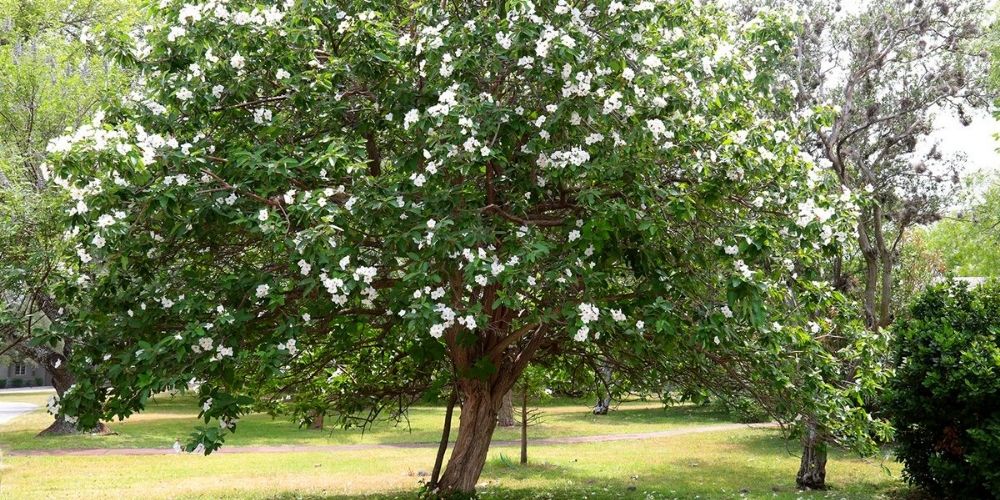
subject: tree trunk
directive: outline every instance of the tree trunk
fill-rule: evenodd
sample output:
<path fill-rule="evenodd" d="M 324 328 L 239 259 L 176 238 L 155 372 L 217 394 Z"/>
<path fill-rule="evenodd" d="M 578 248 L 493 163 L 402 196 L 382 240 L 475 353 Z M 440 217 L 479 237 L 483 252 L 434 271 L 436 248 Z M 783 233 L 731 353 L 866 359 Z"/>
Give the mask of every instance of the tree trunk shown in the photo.
<path fill-rule="evenodd" d="M 457 392 L 453 390 L 448 402 L 443 426 L 442 435 L 436 457 L 429 485 L 431 491 L 436 490 L 444 458 L 448 445 L 452 423 L 453 411 L 457 401 Z"/>
<path fill-rule="evenodd" d="M 868 234 L 868 229 L 865 223 L 865 218 L 872 218 L 876 216 L 866 212 L 858 222 L 858 245 L 861 249 L 861 255 L 865 260 L 865 292 L 863 298 L 865 311 L 865 327 L 874 332 L 878 327 L 878 320 L 875 302 L 875 292 L 878 288 L 878 250 L 872 245 L 872 241 Z"/>
<path fill-rule="evenodd" d="M 512 427 L 516 424 L 514 416 L 513 397 L 512 389 L 506 392 L 502 399 L 498 417 L 498 425 L 501 427 Z"/>
<path fill-rule="evenodd" d="M 324 430 L 324 421 L 325 413 L 319 410 L 312 410 L 312 419 L 308 429 L 319 430 Z"/>
<path fill-rule="evenodd" d="M 598 397 L 597 402 L 593 410 L 593 415 L 607 415 L 609 411 L 611 403 L 610 387 L 612 375 L 612 370 L 610 365 L 606 362 L 602 361 L 601 365 L 598 370 L 599 382 Z"/>
<path fill-rule="evenodd" d="M 65 420 L 64 416 L 60 414 L 57 416 L 52 424 L 37 435 L 38 437 L 45 436 L 74 434 L 80 432 L 86 432 L 103 435 L 112 434 L 114 433 L 105 423 L 101 422 L 93 429 L 78 429 L 75 424 L 71 424 Z M 52 376 L 53 387 L 55 388 L 57 396 L 61 398 L 64 394 L 75 382 L 73 375 L 69 372 L 65 361 L 61 361 L 58 368 L 54 366 L 54 361 L 47 364 L 47 368 Z M 63 358 L 60 354 L 58 358 Z"/>
<path fill-rule="evenodd" d="M 527 437 L 528 423 L 528 415 L 527 404 L 528 400 L 527 389 L 522 393 L 521 404 L 521 446 L 520 463 L 525 466 L 528 462 L 528 457 L 527 453 L 528 447 Z"/>
<path fill-rule="evenodd" d="M 439 485 L 441 494 L 447 496 L 454 493 L 473 494 L 486 460 L 492 435 L 496 426 L 501 397 L 494 397 L 487 383 L 476 380 L 464 380 L 459 383 L 463 396 L 458 434 L 452 453 Z"/>
<path fill-rule="evenodd" d="M 893 272 L 895 261 L 892 250 L 887 249 L 881 257 L 882 263 L 882 283 L 880 292 L 879 319 L 878 327 L 882 328 L 886 328 L 893 322 L 893 316 L 891 311 L 893 278 Z"/>
<path fill-rule="evenodd" d="M 796 482 L 800 489 L 822 490 L 827 488 L 825 482 L 827 457 L 827 446 L 823 430 L 814 422 L 808 422 L 803 437 L 803 451 L 800 464 L 800 468 L 797 475 Z"/>

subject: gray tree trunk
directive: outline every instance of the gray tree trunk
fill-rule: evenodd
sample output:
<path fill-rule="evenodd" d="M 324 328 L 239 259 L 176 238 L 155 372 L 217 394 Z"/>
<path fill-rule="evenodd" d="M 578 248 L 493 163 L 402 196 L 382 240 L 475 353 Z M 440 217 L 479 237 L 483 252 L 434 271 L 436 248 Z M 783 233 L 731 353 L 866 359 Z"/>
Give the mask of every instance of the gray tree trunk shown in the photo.
<path fill-rule="evenodd" d="M 612 375 L 612 367 L 603 361 L 598 370 L 599 382 L 599 391 L 598 398 L 593 410 L 593 415 L 607 415 L 609 411 L 611 403 L 610 387 Z"/>
<path fill-rule="evenodd" d="M 516 422 L 514 417 L 513 396 L 512 390 L 509 390 L 503 397 L 501 401 L 501 405 L 498 416 L 498 426 L 503 427 L 512 427 L 516 425 Z"/>
<path fill-rule="evenodd" d="M 825 479 L 826 475 L 827 451 L 827 445 L 823 429 L 814 422 L 810 421 L 807 425 L 802 439 L 803 443 L 803 451 L 800 463 L 800 467 L 796 479 L 797 486 L 801 489 L 821 490 L 826 489 Z"/>

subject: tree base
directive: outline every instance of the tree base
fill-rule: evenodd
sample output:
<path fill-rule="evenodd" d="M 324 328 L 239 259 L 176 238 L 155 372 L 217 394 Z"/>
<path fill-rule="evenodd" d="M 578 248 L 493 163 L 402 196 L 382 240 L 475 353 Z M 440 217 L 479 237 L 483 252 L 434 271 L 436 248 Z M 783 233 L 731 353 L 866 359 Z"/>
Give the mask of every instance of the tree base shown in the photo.
<path fill-rule="evenodd" d="M 593 409 L 593 415 L 607 415 L 610 409 L 610 399 L 599 399 Z"/>
<path fill-rule="evenodd" d="M 799 489 L 806 490 L 825 490 L 827 487 L 825 482 L 827 458 L 827 445 L 824 439 L 824 433 L 814 424 L 808 424 L 803 441 L 803 453 L 801 458 L 800 467 L 796 477 L 796 483 Z"/>
<path fill-rule="evenodd" d="M 36 437 L 64 435 L 81 434 L 108 435 L 117 434 L 109 428 L 105 423 L 99 423 L 95 428 L 88 430 L 81 430 L 76 427 L 75 424 L 71 424 L 62 419 L 55 421 L 48 427 L 37 434 Z"/>

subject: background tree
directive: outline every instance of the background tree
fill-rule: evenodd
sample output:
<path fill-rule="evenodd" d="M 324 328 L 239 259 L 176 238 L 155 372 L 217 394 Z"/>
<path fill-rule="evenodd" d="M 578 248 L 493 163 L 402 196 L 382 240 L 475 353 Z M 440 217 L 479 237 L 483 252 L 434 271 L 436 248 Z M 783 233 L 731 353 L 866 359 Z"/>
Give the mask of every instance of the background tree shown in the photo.
<path fill-rule="evenodd" d="M 97 40 L 128 25 L 133 14 L 128 2 L 113 0 L 64 1 L 2 0 L 0 4 L 0 308 L 10 313 L 0 325 L 0 350 L 8 349 L 35 362 L 50 374 L 57 394 L 62 394 L 75 382 L 66 362 L 75 342 L 69 338 L 60 338 L 53 346 L 34 343 L 34 335 L 62 317 L 62 306 L 52 298 L 49 278 L 54 274 L 63 228 L 57 222 L 59 209 L 44 161 L 46 146 L 51 139 L 86 122 L 108 97 L 127 88 L 127 76 L 97 52 Z M 72 432 L 73 427 L 59 419 L 42 433 Z"/>
<path fill-rule="evenodd" d="M 655 3 L 486 2 L 394 4 L 293 2 L 262 8 L 249 1 L 187 6 L 165 1 L 151 14 L 155 22 L 129 53 L 144 86 L 103 118 L 53 142 L 57 176 L 66 189 L 70 254 L 62 262 L 62 297 L 73 304 L 64 331 L 86 341 L 73 359 L 80 381 L 61 401 L 61 411 L 87 424 L 140 411 L 150 395 L 198 380 L 202 418 L 219 424 L 201 429 L 187 448 L 214 451 L 260 399 L 261 379 L 332 376 L 336 362 L 378 361 L 341 369 L 374 382 L 360 393 L 336 393 L 345 420 L 383 405 L 449 367 L 461 408 L 458 436 L 439 486 L 442 493 L 472 491 L 482 470 L 502 398 L 530 363 L 569 354 L 616 361 L 615 374 L 659 368 L 675 352 L 697 352 L 704 363 L 719 346 L 750 344 L 767 374 L 789 371 L 792 350 L 806 366 L 813 366 L 810 327 L 819 255 L 843 238 L 850 200 L 798 148 L 795 141 L 829 119 L 824 110 L 778 121 L 794 97 L 770 66 L 787 51 L 791 25 L 770 14 L 735 31 L 718 7 L 686 1 Z M 839 392 L 802 398 L 804 405 L 845 406 Z M 759 375 L 751 379 L 787 389 L 788 380 Z M 380 381 L 408 380 L 398 391 Z M 804 385 L 801 391 L 826 390 L 818 383 Z"/>
<path fill-rule="evenodd" d="M 923 242 L 928 251 L 938 254 L 943 261 L 945 272 L 958 276 L 979 277 L 998 277 L 1000 273 L 1000 183 L 988 177 L 982 182 L 970 183 L 968 197 L 964 208 L 960 205 L 952 216 L 947 217 L 926 228 L 923 232 Z M 985 185 L 985 189 L 973 187 Z"/>
<path fill-rule="evenodd" d="M 958 173 L 964 158 L 944 155 L 930 142 L 935 117 L 943 113 L 956 113 L 965 124 L 971 120 L 971 109 L 990 106 L 990 91 L 985 78 L 990 63 L 982 45 L 987 19 L 981 15 L 985 8 L 980 2 L 880 0 L 866 3 L 854 11 L 843 10 L 834 2 L 810 2 L 801 7 L 807 19 L 797 40 L 796 56 L 790 67 L 798 89 L 798 102 L 805 108 L 822 102 L 837 106 L 838 112 L 833 124 L 819 133 L 814 148 L 845 186 L 865 199 L 858 223 L 855 249 L 860 260 L 847 253 L 833 264 L 833 279 L 838 289 L 850 291 L 856 275 L 863 290 L 861 296 L 867 326 L 872 330 L 888 326 L 894 318 L 892 292 L 901 243 L 912 226 L 935 220 L 959 182 Z M 854 260 L 862 264 L 857 273 L 851 269 Z"/>
<path fill-rule="evenodd" d="M 991 101 L 985 79 L 988 62 L 982 43 L 986 20 L 981 2 L 877 0 L 844 7 L 834 1 L 775 0 L 764 5 L 798 10 L 802 23 L 796 37 L 794 55 L 785 61 L 782 73 L 796 84 L 796 104 L 805 110 L 824 102 L 837 110 L 833 123 L 816 134 L 806 146 L 838 179 L 844 188 L 861 199 L 861 211 L 854 236 L 831 261 L 827 277 L 838 291 L 858 301 L 866 327 L 875 333 L 892 323 L 899 302 L 894 291 L 899 284 L 900 255 L 908 232 L 915 226 L 936 220 L 959 181 L 957 172 L 964 158 L 944 156 L 930 140 L 935 116 L 954 111 L 967 124 L 971 108 L 984 108 Z M 798 481 L 801 487 L 824 488 L 825 464 L 804 464 Z M 813 448 L 824 447 L 825 431 L 807 432 L 802 456 L 825 457 L 825 453 L 814 453 Z M 826 337 L 831 355 L 845 347 L 841 339 Z M 749 16 L 762 6 L 759 2 L 744 2 Z M 843 374 L 849 380 L 853 374 L 848 359 Z"/>
<path fill-rule="evenodd" d="M 524 465 L 528 464 L 528 430 L 531 425 L 536 425 L 542 421 L 542 413 L 536 408 L 529 407 L 529 403 L 533 403 L 545 398 L 549 395 L 547 388 L 547 375 L 545 369 L 535 366 L 528 366 L 514 384 L 514 389 L 519 406 L 520 446 L 520 464 Z"/>

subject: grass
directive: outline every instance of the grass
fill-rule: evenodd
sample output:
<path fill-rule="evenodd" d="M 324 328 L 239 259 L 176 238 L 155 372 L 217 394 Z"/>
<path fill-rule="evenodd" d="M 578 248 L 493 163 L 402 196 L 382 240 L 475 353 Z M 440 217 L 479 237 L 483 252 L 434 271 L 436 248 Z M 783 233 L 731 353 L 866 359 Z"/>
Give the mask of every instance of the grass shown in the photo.
<path fill-rule="evenodd" d="M 890 498 L 903 492 L 895 462 L 866 461 L 833 451 L 827 470 L 832 491 L 798 493 L 793 484 L 798 462 L 795 443 L 783 439 L 776 430 L 744 430 L 705 433 L 644 440 L 529 447 L 530 465 L 519 466 L 517 447 L 494 446 L 480 482 L 481 496 L 492 499 L 521 498 Z M 207 457 L 186 455 L 136 456 L 8 456 L 0 459 L 0 499 L 39 498 L 358 498 L 411 498 L 429 471 L 435 452 L 434 448 L 383 448 L 329 452 L 215 454 Z M 113 425 L 120 435 L 103 437 L 81 436 L 38 439 L 31 437 L 49 422 L 44 410 L 20 418 L 0 429 L 0 447 L 7 449 L 148 446 L 167 447 L 193 425 L 194 401 L 188 397 L 160 397 L 147 413 Z M 603 418 L 590 415 L 584 403 L 558 401 L 544 408 L 545 421 L 530 432 L 533 437 L 630 433 L 726 422 L 726 415 L 708 409 L 686 406 L 663 409 L 656 403 L 632 402 Z M 439 437 L 442 408 L 418 407 L 411 412 L 410 429 L 382 425 L 363 435 L 354 430 L 306 431 L 286 421 L 253 415 L 242 420 L 239 432 L 227 442 L 232 445 L 433 442 Z M 2 395 L 0 401 L 44 402 L 46 395 Z M 514 439 L 516 430 L 500 429 L 495 439 Z"/>
<path fill-rule="evenodd" d="M 146 411 L 123 422 L 114 422 L 109 425 L 118 435 L 102 436 L 79 435 L 36 438 L 36 434 L 51 422 L 51 416 L 44 411 L 44 403 L 49 395 L 8 395 L 0 396 L 0 401 L 18 401 L 39 404 L 42 408 L 10 423 L 1 430 L 0 449 L 10 451 L 36 449 L 127 448 L 170 448 L 176 439 L 184 440 L 194 427 L 205 423 L 196 418 L 197 404 L 191 395 L 159 395 Z M 436 443 L 440 438 L 443 409 L 432 406 L 419 406 L 410 409 L 408 421 L 398 425 L 382 422 L 363 432 L 359 429 L 342 429 L 332 425 L 322 431 L 300 429 L 296 423 L 262 414 L 246 416 L 240 420 L 236 433 L 226 438 L 226 444 L 232 446 L 271 445 L 309 445 L 423 443 Z M 648 432 L 688 426 L 727 422 L 727 414 L 711 408 L 688 406 L 676 406 L 664 409 L 658 402 L 626 402 L 610 417 L 592 415 L 586 405 L 578 401 L 561 400 L 543 408 L 543 422 L 531 429 L 531 438 Z M 519 440 L 519 430 L 515 428 L 498 428 L 494 440 Z M 459 410 L 455 412 L 452 437 L 457 435 Z"/>
<path fill-rule="evenodd" d="M 831 458 L 828 476 L 833 489 L 827 492 L 800 493 L 793 488 L 797 458 L 786 451 L 786 442 L 772 430 L 747 430 L 725 433 L 709 433 L 643 441 L 535 447 L 529 450 L 531 462 L 527 467 L 500 461 L 501 454 L 516 458 L 517 449 L 502 446 L 492 450 L 479 487 L 484 498 L 730 498 L 745 496 L 753 498 L 885 498 L 901 488 L 898 480 L 884 472 L 879 463 L 867 462 L 836 453 Z M 433 449 L 381 449 L 330 453 L 229 454 L 207 456 L 75 457 L 8 457 L 0 481 L 0 498 L 299 498 L 303 496 L 355 498 L 362 495 L 376 495 L 380 498 L 411 498 L 433 460 Z"/>

